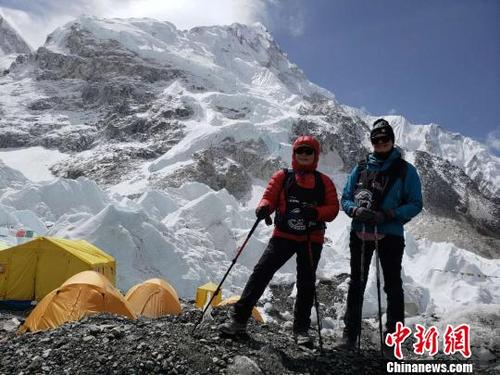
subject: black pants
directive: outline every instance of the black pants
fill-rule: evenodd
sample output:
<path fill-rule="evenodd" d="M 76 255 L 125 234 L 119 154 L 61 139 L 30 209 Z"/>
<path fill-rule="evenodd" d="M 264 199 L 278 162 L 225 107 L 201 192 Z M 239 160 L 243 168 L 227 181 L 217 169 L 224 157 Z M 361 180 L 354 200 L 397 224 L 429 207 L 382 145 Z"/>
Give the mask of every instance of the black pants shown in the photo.
<path fill-rule="evenodd" d="M 310 315 L 314 297 L 314 290 L 316 278 L 316 270 L 321 254 L 322 244 L 311 243 L 311 248 L 313 256 L 313 269 L 311 269 L 310 259 L 307 244 L 307 242 L 299 242 L 281 238 L 273 237 L 264 252 L 254 269 L 246 285 L 239 301 L 235 303 L 233 316 L 234 320 L 241 323 L 245 322 L 249 319 L 252 310 L 275 273 L 295 254 L 297 255 L 297 295 L 294 310 L 294 332 L 303 332 L 310 328 Z"/>
<path fill-rule="evenodd" d="M 395 331 L 396 323 L 399 321 L 404 324 L 404 294 L 402 286 L 401 269 L 403 253 L 405 245 L 403 236 L 386 235 L 384 238 L 378 241 L 379 255 L 381 265 L 384 279 L 384 290 L 387 296 L 387 313 L 386 332 L 391 333 Z M 350 256 L 351 278 L 348 291 L 346 314 L 344 318 L 345 326 L 345 334 L 354 339 L 359 334 L 361 319 L 361 301 L 363 297 L 366 285 L 371 260 L 375 247 L 375 241 L 365 241 L 364 269 L 363 285 L 361 285 L 361 254 L 362 242 L 357 236 L 354 231 L 350 233 Z"/>

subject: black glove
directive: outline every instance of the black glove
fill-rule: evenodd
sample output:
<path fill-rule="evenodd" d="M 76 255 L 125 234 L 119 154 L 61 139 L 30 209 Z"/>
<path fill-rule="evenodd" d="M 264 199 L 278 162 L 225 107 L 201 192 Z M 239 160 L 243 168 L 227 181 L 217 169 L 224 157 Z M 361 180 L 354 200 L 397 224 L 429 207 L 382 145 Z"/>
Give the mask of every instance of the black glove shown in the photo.
<path fill-rule="evenodd" d="M 302 211 L 303 218 L 307 221 L 313 221 L 317 220 L 318 216 L 318 212 L 316 208 L 313 206 L 307 206 L 303 207 L 301 211 Z"/>
<path fill-rule="evenodd" d="M 269 205 L 263 205 L 265 206 L 261 206 L 257 207 L 256 212 L 255 210 L 256 217 L 260 220 L 264 219 L 270 215 L 270 209 Z"/>
<path fill-rule="evenodd" d="M 354 216 L 356 219 L 362 222 L 368 222 L 374 220 L 375 214 L 375 212 L 367 208 L 363 207 L 359 207 L 355 209 Z"/>
<path fill-rule="evenodd" d="M 375 213 L 374 211 L 374 216 L 372 220 L 369 221 L 369 224 L 374 225 L 378 225 L 384 223 L 386 220 L 386 216 L 384 212 L 382 211 L 376 211 Z"/>

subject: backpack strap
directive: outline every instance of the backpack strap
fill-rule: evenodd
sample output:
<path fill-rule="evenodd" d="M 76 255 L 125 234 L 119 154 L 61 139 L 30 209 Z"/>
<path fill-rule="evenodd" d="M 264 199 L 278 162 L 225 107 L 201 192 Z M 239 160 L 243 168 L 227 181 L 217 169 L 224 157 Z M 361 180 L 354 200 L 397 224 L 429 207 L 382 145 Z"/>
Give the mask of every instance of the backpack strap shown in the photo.
<path fill-rule="evenodd" d="M 285 180 L 284 178 L 282 189 L 284 193 L 285 201 L 285 211 L 283 212 L 287 212 L 288 206 L 288 193 L 289 189 L 294 182 L 293 180 L 295 176 L 293 170 L 289 170 L 288 168 L 283 168 L 283 172 L 285 173 Z"/>
<path fill-rule="evenodd" d="M 407 163 L 403 158 L 398 158 L 393 162 L 388 171 L 389 180 L 386 185 L 382 194 L 382 199 L 389 190 L 390 190 L 398 178 L 401 178 L 403 188 L 407 172 Z"/>
<path fill-rule="evenodd" d="M 288 190 L 288 189 L 293 183 L 294 182 L 292 178 L 294 177 L 294 173 L 293 170 L 289 170 L 288 168 L 283 168 L 283 172 L 285 173 L 285 178 L 283 182 L 283 189 Z"/>
<path fill-rule="evenodd" d="M 368 156 L 370 155 L 366 155 L 366 157 L 358 162 L 358 183 L 361 182 L 363 186 L 367 186 L 368 173 L 367 169 L 368 161 Z"/>
<path fill-rule="evenodd" d="M 393 163 L 395 172 L 393 173 L 394 177 L 389 181 L 390 185 L 388 183 L 387 190 L 388 191 L 399 177 L 401 180 L 402 188 L 402 192 L 401 196 L 402 198 L 402 202 L 405 202 L 406 200 L 403 193 L 404 193 L 404 186 L 408 168 L 408 162 L 401 158 L 399 158 Z"/>
<path fill-rule="evenodd" d="M 325 200 L 325 186 L 320 172 L 316 171 L 314 172 L 315 176 L 315 189 L 317 189 L 319 193 L 318 195 L 322 198 L 321 199 L 318 203 L 318 205 L 323 205 L 323 204 Z"/>

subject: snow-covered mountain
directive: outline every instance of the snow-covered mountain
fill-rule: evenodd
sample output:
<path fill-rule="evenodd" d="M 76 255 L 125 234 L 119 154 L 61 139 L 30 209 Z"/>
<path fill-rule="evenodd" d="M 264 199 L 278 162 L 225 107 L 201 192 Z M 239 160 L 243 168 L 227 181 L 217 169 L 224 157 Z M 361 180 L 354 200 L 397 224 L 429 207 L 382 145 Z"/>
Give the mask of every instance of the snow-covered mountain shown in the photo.
<path fill-rule="evenodd" d="M 162 276 L 171 281 L 181 296 L 192 297 L 195 287 L 209 280 L 219 280 L 254 220 L 253 210 L 271 173 L 290 163 L 292 140 L 301 133 L 315 134 L 322 142 L 321 170 L 333 177 L 340 193 L 348 172 L 370 150 L 369 127 L 374 117 L 337 102 L 333 94 L 311 83 L 296 65 L 291 63 L 262 25 L 247 26 L 238 24 L 178 30 L 173 24 L 147 19 L 101 19 L 84 16 L 54 31 L 35 53 L 17 59 L 7 74 L 0 78 L 0 157 L 6 165 L 0 165 L 0 227 L 29 227 L 43 234 L 87 239 L 117 257 L 119 286 L 124 289 L 149 277 Z M 459 292 L 465 286 L 455 278 L 463 272 L 499 277 L 500 235 L 499 158 L 489 154 L 482 144 L 432 125 L 412 125 L 399 116 L 385 116 L 395 127 L 397 144 L 402 148 L 406 158 L 417 166 L 423 183 L 425 211 L 410 226 L 406 236 L 405 288 L 412 314 L 443 314 L 459 305 L 500 304 L 498 291 L 489 277 L 468 283 L 468 294 Z M 327 230 L 328 239 L 319 272 L 324 279 L 348 270 L 348 242 L 349 220 L 342 212 Z M 238 293 L 266 243 L 272 229 L 260 226 L 226 282 L 226 288 Z M 371 278 L 366 314 L 375 312 L 374 282 Z M 293 280 L 293 265 L 286 265 L 276 280 Z M 427 265 L 437 261 L 441 277 Z M 61 178 L 46 181 L 51 173 Z"/>
<path fill-rule="evenodd" d="M 50 168 L 55 175 L 67 178 L 88 177 L 112 193 L 121 193 L 133 199 L 150 189 L 178 188 L 185 182 L 202 182 L 215 191 L 224 188 L 242 203 L 251 199 L 256 186 L 263 184 L 273 171 L 288 164 L 290 160 L 290 141 L 298 134 L 313 133 L 321 140 L 323 149 L 321 168 L 332 176 L 339 186 L 343 185 L 345 175 L 369 149 L 369 125 L 374 118 L 356 109 L 339 104 L 331 93 L 309 82 L 299 68 L 290 62 L 262 25 L 247 26 L 243 25 L 201 27 L 180 31 L 171 24 L 150 19 L 106 20 L 85 16 L 58 29 L 48 36 L 46 44 L 31 56 L 18 60 L 0 81 L 4 94 L 0 100 L 1 120 L 0 146 L 5 148 L 39 146 L 60 152 Z M 433 125 L 413 125 L 400 116 L 385 116 L 395 126 L 397 142 L 419 169 L 424 187 L 426 215 L 451 220 L 477 233 L 477 252 L 491 255 L 498 244 L 499 232 L 499 158 L 489 154 L 484 145 Z"/>
<path fill-rule="evenodd" d="M 0 73 L 5 69 L 7 69 L 17 56 L 23 54 L 28 54 L 32 52 L 30 47 L 25 41 L 5 19 L 0 15 Z"/>
<path fill-rule="evenodd" d="M 453 165 L 458 167 L 464 171 L 478 186 L 481 191 L 491 197 L 498 197 L 500 186 L 499 158 L 489 153 L 487 146 L 461 134 L 448 131 L 436 124 L 422 125 L 413 125 L 402 116 L 385 116 L 394 128 L 395 134 L 399 142 L 407 149 L 413 151 L 423 151 L 448 161 Z M 373 120 L 373 116 L 368 119 Z"/>

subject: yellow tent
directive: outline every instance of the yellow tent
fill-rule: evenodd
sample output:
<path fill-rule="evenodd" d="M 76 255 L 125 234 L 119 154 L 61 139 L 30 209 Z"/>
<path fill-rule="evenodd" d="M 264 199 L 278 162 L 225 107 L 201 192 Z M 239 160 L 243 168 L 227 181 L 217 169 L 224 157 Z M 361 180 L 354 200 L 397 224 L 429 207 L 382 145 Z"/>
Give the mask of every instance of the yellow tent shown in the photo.
<path fill-rule="evenodd" d="M 209 282 L 197 288 L 195 299 L 195 306 L 198 308 L 203 308 L 213 295 L 217 289 L 217 285 L 212 282 Z M 216 306 L 222 299 L 222 290 L 219 290 L 218 294 L 213 298 L 211 305 Z"/>
<path fill-rule="evenodd" d="M 227 305 L 231 305 L 237 302 L 240 298 L 240 296 L 232 296 L 223 300 L 214 307 L 218 307 Z M 262 316 L 258 310 L 255 306 L 252 310 L 252 315 L 258 322 L 262 322 L 264 321 Z"/>
<path fill-rule="evenodd" d="M 152 318 L 155 318 L 167 315 L 179 315 L 182 309 L 176 292 L 172 286 L 164 280 L 157 278 L 153 278 L 132 287 L 128 292 L 125 297 L 131 308 L 137 315 L 141 315 Z"/>
<path fill-rule="evenodd" d="M 106 277 L 99 273 L 94 271 L 83 271 L 70 278 L 58 288 L 54 290 L 41 300 L 27 318 L 23 325 L 18 330 L 22 333 L 28 331 L 35 332 L 55 328 L 66 322 L 79 320 L 85 316 L 100 313 L 106 312 L 124 316 L 132 319 L 136 319 L 136 315 L 128 305 L 121 293 L 114 287 Z"/>
<path fill-rule="evenodd" d="M 115 285 L 115 259 L 103 251 L 84 240 L 74 240 L 40 237 L 31 241 L 0 251 L 0 300 L 10 300 L 23 301 L 40 300 L 50 292 L 61 285 L 68 278 L 84 270 L 94 270 L 103 274 Z"/>

